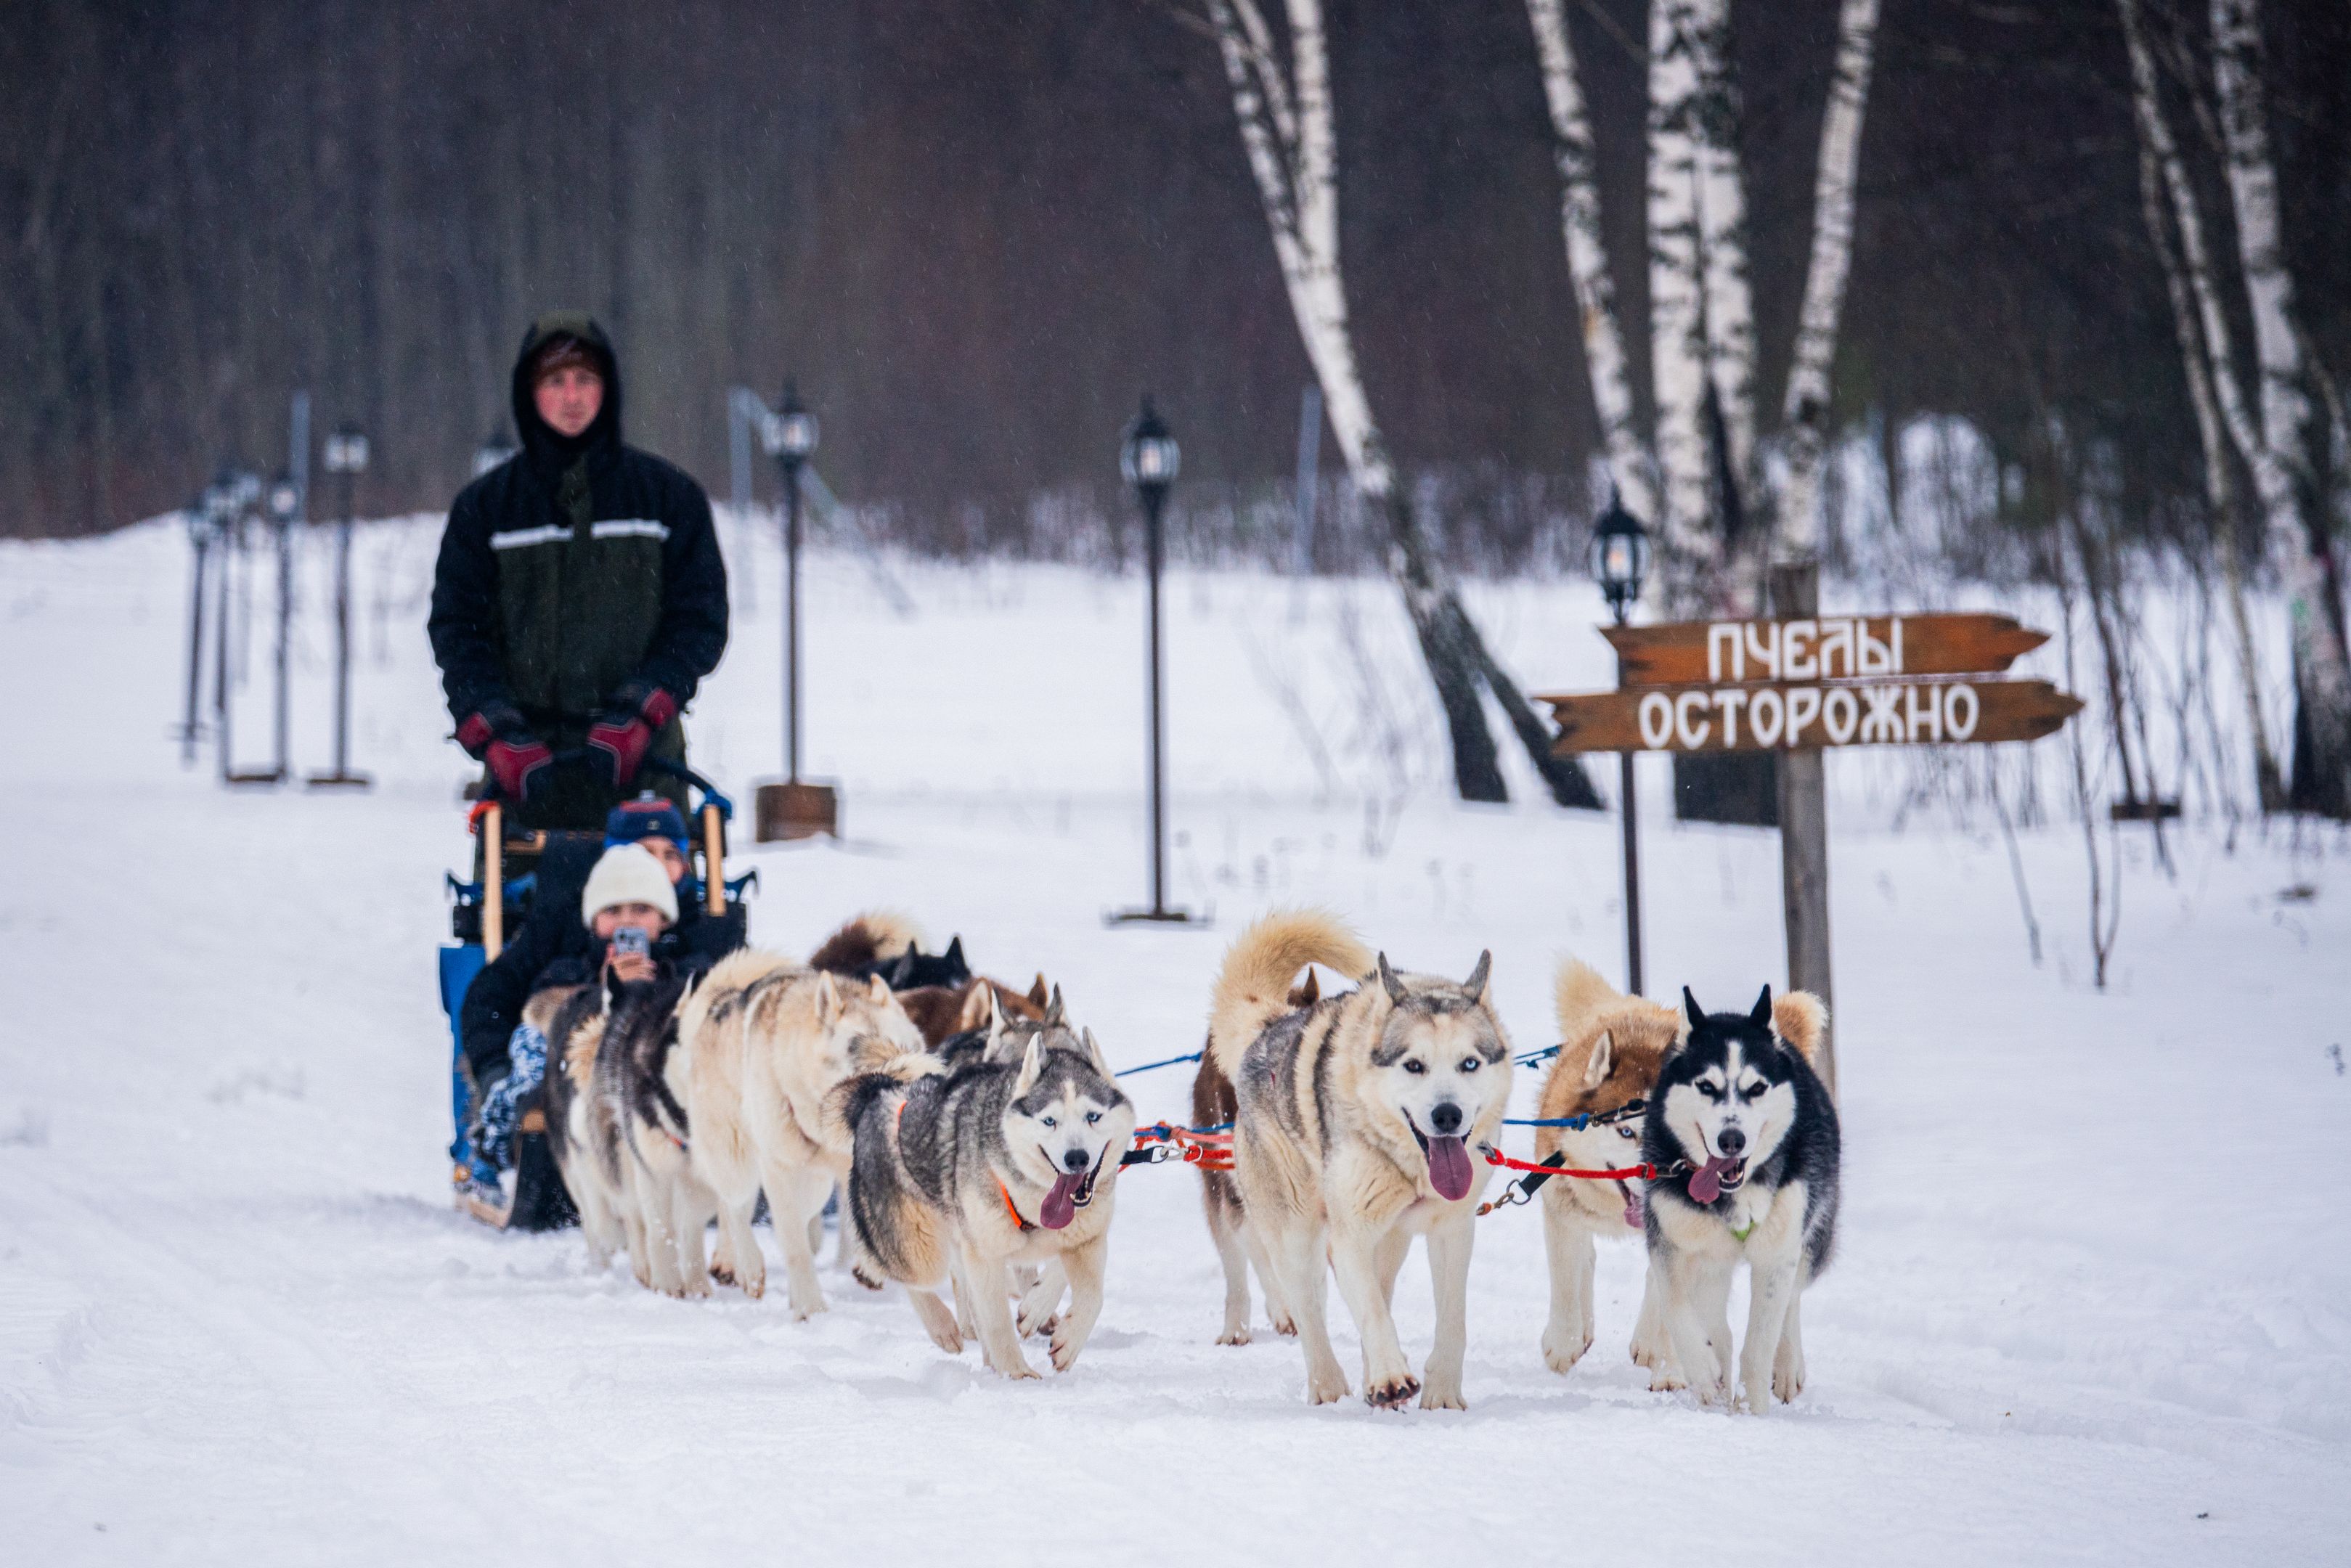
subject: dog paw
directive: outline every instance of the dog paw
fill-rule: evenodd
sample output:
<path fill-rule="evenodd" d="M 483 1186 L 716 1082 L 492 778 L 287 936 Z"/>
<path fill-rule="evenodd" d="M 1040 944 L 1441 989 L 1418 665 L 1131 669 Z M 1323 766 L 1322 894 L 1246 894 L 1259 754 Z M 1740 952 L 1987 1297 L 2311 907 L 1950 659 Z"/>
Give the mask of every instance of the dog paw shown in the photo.
<path fill-rule="evenodd" d="M 1294 1320 L 1287 1315 L 1275 1315 L 1271 1321 L 1271 1326 L 1278 1336 L 1291 1338 L 1297 1337 L 1298 1330 Z"/>
<path fill-rule="evenodd" d="M 710 1279 L 719 1286 L 734 1286 L 739 1283 L 736 1272 L 730 1265 L 723 1261 L 715 1260 L 710 1264 L 708 1271 Z M 756 1297 L 759 1291 L 748 1284 L 743 1286 L 747 1293 Z"/>
<path fill-rule="evenodd" d="M 1343 1375 L 1338 1374 L 1315 1375 L 1310 1374 L 1307 1395 L 1310 1406 L 1335 1403 L 1345 1398 L 1350 1391 Z"/>
<path fill-rule="evenodd" d="M 960 1334 L 947 1330 L 934 1330 L 929 1333 L 935 1345 L 949 1354 L 959 1355 L 965 1343 Z"/>
<path fill-rule="evenodd" d="M 1656 1393 L 1678 1392 L 1687 1387 L 1687 1382 L 1671 1363 L 1652 1364 L 1649 1391 Z"/>
<path fill-rule="evenodd" d="M 869 1271 L 865 1264 L 859 1262 L 851 1266 L 851 1275 L 858 1284 L 869 1291 L 878 1292 L 884 1289 L 884 1281 L 880 1276 Z"/>
<path fill-rule="evenodd" d="M 1782 1367 L 1774 1369 L 1771 1379 L 1771 1392 L 1782 1403 L 1792 1403 L 1802 1390 L 1804 1385 L 1802 1369 L 1799 1366 L 1794 1368 Z"/>
<path fill-rule="evenodd" d="M 1366 1403 L 1376 1408 L 1401 1409 L 1410 1403 L 1421 1391 L 1420 1382 L 1408 1375 L 1402 1375 L 1368 1385 L 1364 1396 Z"/>
<path fill-rule="evenodd" d="M 790 1320 L 796 1322 L 808 1321 L 815 1315 L 829 1311 L 828 1303 L 820 1298 L 812 1301 L 792 1304 L 790 1311 Z"/>
<path fill-rule="evenodd" d="M 1734 1407 L 1732 1391 L 1727 1383 L 1699 1381 L 1689 1385 L 1698 1406 L 1704 1408 L 1714 1409 Z"/>
<path fill-rule="evenodd" d="M 1565 1375 L 1589 1350 L 1592 1341 L 1588 1334 L 1554 1330 L 1546 1332 L 1541 1340 L 1541 1347 L 1547 1365 L 1555 1373 Z"/>
<path fill-rule="evenodd" d="M 1011 1366 L 996 1368 L 1006 1379 L 1013 1381 L 1040 1379 L 1042 1375 L 1022 1358 L 1017 1360 Z"/>
<path fill-rule="evenodd" d="M 1078 1343 L 1055 1337 L 1050 1343 L 1050 1361 L 1057 1372 L 1068 1372 L 1078 1357 L 1081 1347 Z"/>
<path fill-rule="evenodd" d="M 1220 1345 L 1246 1345 L 1251 1343 L 1251 1332 L 1247 1326 L 1228 1326 L 1218 1336 L 1216 1343 Z"/>
<path fill-rule="evenodd" d="M 1046 1317 L 1040 1322 L 1033 1322 L 1024 1314 L 1018 1322 L 1018 1332 L 1023 1337 L 1050 1337 L 1057 1333 L 1061 1322 L 1060 1315 L 1056 1313 Z"/>
<path fill-rule="evenodd" d="M 1424 1389 L 1419 1401 L 1421 1408 L 1426 1410 L 1467 1410 L 1466 1401 L 1458 1384 L 1449 1381 L 1442 1382 L 1432 1378 Z"/>

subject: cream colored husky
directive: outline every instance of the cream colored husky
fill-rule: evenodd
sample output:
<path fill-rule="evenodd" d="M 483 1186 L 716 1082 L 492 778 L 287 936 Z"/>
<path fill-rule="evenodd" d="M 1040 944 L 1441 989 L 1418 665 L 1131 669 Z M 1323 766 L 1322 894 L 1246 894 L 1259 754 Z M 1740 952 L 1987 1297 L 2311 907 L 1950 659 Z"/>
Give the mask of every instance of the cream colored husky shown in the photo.
<path fill-rule="evenodd" d="M 825 1130 L 821 1110 L 827 1092 L 848 1076 L 925 1051 L 921 1035 L 882 978 L 852 981 L 776 955 L 744 950 L 721 960 L 696 987 L 683 1008 L 672 1079 L 687 1113 L 693 1171 L 718 1197 L 721 1255 L 747 1295 L 762 1295 L 767 1266 L 749 1226 L 762 1187 L 767 1192 L 775 1239 L 783 1251 L 789 1305 L 796 1321 L 824 1310 L 809 1225 L 851 1163 L 849 1145 Z"/>

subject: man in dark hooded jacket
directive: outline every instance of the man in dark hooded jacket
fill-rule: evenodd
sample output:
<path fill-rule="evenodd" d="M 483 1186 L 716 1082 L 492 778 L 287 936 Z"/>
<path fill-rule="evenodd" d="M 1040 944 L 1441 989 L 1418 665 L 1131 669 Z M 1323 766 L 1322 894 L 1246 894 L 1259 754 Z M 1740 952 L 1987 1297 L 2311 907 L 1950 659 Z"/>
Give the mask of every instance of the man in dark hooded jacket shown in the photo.
<path fill-rule="evenodd" d="M 680 468 L 621 442 L 621 382 L 611 341 L 590 316 L 558 312 L 532 323 L 513 370 L 512 409 L 522 449 L 457 496 L 441 544 L 428 628 L 460 745 L 481 761 L 523 827 L 590 830 L 635 789 L 646 756 L 683 762 L 685 744 L 678 715 L 721 657 L 727 633 L 727 584 L 705 493 Z M 683 789 L 671 779 L 648 776 L 643 782 L 684 803 Z M 554 767 L 555 753 L 585 749 L 585 768 Z"/>

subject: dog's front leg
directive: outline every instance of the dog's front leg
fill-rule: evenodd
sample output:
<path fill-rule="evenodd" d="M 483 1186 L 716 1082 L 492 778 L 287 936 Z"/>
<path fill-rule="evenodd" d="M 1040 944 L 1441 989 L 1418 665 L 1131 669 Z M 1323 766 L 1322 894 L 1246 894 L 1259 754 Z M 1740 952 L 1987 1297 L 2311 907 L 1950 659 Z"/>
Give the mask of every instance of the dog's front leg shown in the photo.
<path fill-rule="evenodd" d="M 1412 1233 L 1401 1226 L 1390 1228 L 1380 1239 L 1375 1254 L 1375 1265 L 1380 1280 L 1383 1297 L 1392 1314 L 1395 1284 L 1412 1241 Z"/>
<path fill-rule="evenodd" d="M 1358 1225 L 1334 1226 L 1332 1234 L 1332 1261 L 1341 1293 L 1354 1321 L 1363 1350 L 1366 1402 L 1377 1407 L 1400 1408 L 1420 1392 L 1420 1384 L 1412 1375 L 1388 1306 L 1379 1267 L 1384 1233 Z"/>
<path fill-rule="evenodd" d="M 748 1201 L 735 1201 L 722 1196 L 719 1207 L 720 1240 L 711 1271 L 712 1278 L 738 1285 L 747 1296 L 756 1300 L 764 1294 L 766 1272 L 764 1255 L 759 1247 L 750 1219 L 757 1207 L 758 1193 L 756 1188 Z"/>
<path fill-rule="evenodd" d="M 1007 1270 L 1003 1260 L 983 1256 L 967 1247 L 964 1248 L 960 1283 L 965 1287 L 986 1364 L 1008 1378 L 1018 1379 L 1040 1376 L 1025 1358 L 1014 1331 Z"/>
<path fill-rule="evenodd" d="M 1285 1285 L 1258 1230 L 1244 1214 L 1237 1222 L 1237 1230 L 1261 1287 L 1270 1322 L 1279 1336 L 1294 1336 L 1300 1332 Z"/>
<path fill-rule="evenodd" d="M 1420 1405 L 1426 1409 L 1467 1409 L 1463 1391 L 1468 1283 L 1474 1238 L 1475 1213 L 1466 1203 L 1458 1206 L 1460 1212 L 1439 1222 L 1427 1232 L 1426 1242 L 1436 1308 L 1436 1329 L 1431 1353 L 1424 1367 L 1424 1390 Z"/>
<path fill-rule="evenodd" d="M 1667 1291 L 1660 1264 L 1653 1255 L 1646 1269 L 1642 1301 L 1629 1352 L 1632 1361 L 1652 1370 L 1651 1391 L 1677 1390 L 1685 1386 L 1674 1352 L 1665 1308 Z"/>
<path fill-rule="evenodd" d="M 1551 1289 L 1550 1315 L 1540 1343 L 1547 1364 L 1554 1372 L 1565 1375 L 1591 1346 L 1593 1333 L 1593 1288 L 1595 1267 L 1595 1246 L 1589 1228 L 1576 1222 L 1569 1211 L 1568 1200 L 1547 1191 L 1542 1195 L 1541 1221 Z"/>
<path fill-rule="evenodd" d="M 1068 1371 L 1087 1342 L 1099 1317 L 1102 1304 L 1107 1253 L 1107 1233 L 1063 1254 L 1061 1260 L 1045 1266 L 1045 1283 L 1065 1273 L 1071 1296 L 1070 1307 L 1051 1333 L 1050 1359 L 1057 1371 Z"/>
<path fill-rule="evenodd" d="M 1016 1324 L 1019 1336 L 1024 1339 L 1037 1333 L 1053 1334 L 1061 1321 L 1056 1312 L 1064 1292 L 1071 1285 L 1071 1277 L 1062 1261 L 1056 1260 L 1045 1262 L 1021 1297 Z"/>
<path fill-rule="evenodd" d="M 1740 1359 L 1740 1384 L 1745 1407 L 1752 1414 L 1769 1413 L 1773 1369 L 1779 1357 L 1782 1334 L 1798 1292 L 1801 1252 L 1792 1249 L 1777 1254 L 1750 1254 L 1750 1312 Z M 1791 1238 L 1800 1246 L 1802 1238 Z"/>
<path fill-rule="evenodd" d="M 931 1289 L 908 1285 L 907 1295 L 925 1330 L 937 1346 L 951 1354 L 959 1354 L 964 1342 L 954 1310 Z"/>
<path fill-rule="evenodd" d="M 1249 1224 L 1261 1235 L 1285 1299 L 1291 1306 L 1295 1325 L 1307 1361 L 1308 1394 L 1310 1405 L 1330 1404 L 1346 1396 L 1350 1388 L 1328 1335 L 1326 1240 L 1322 1227 L 1296 1223 L 1280 1231 L 1269 1234 L 1259 1228 L 1264 1223 L 1253 1216 Z"/>
<path fill-rule="evenodd" d="M 1219 1259 L 1225 1283 L 1224 1323 L 1217 1342 L 1219 1345 L 1243 1345 L 1249 1343 L 1250 1301 L 1249 1283 L 1249 1256 L 1238 1233 L 1238 1218 L 1214 1185 L 1219 1177 L 1204 1174 L 1204 1207 L 1210 1233 Z"/>
<path fill-rule="evenodd" d="M 831 1188 L 831 1175 L 820 1167 L 801 1166 L 791 1168 L 774 1161 L 768 1166 L 765 1183 L 771 1210 L 771 1230 L 784 1254 L 789 1304 L 793 1321 L 803 1321 L 828 1309 L 817 1274 L 808 1222 Z"/>
<path fill-rule="evenodd" d="M 715 1209 L 708 1190 L 688 1174 L 681 1172 L 671 1177 L 670 1192 L 680 1279 L 684 1296 L 706 1299 L 712 1292 L 705 1259 L 705 1232 Z"/>
<path fill-rule="evenodd" d="M 1701 1253 L 1665 1241 L 1663 1256 L 1657 1260 L 1667 1285 L 1666 1316 L 1677 1363 L 1702 1406 L 1724 1403 L 1729 1398 L 1724 1363 L 1708 1339 L 1706 1326 L 1715 1274 L 1721 1274 L 1727 1288 L 1728 1268 Z"/>
<path fill-rule="evenodd" d="M 1801 1298 L 1809 1282 L 1809 1268 L 1800 1267 L 1790 1301 L 1779 1346 L 1773 1361 L 1772 1386 L 1774 1395 L 1783 1402 L 1792 1402 L 1804 1385 L 1806 1372 L 1801 1336 Z"/>

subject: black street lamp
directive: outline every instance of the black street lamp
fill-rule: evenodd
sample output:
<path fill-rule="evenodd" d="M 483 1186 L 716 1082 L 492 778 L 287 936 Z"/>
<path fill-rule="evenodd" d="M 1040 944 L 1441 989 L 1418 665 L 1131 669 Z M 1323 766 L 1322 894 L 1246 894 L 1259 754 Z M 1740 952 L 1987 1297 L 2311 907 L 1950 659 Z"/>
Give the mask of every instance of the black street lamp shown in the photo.
<path fill-rule="evenodd" d="M 1625 509 L 1613 489 L 1609 506 L 1596 521 L 1590 549 L 1590 572 L 1602 588 L 1617 626 L 1624 626 L 1638 597 L 1651 560 L 1648 533 L 1639 519 Z M 1643 976 L 1634 756 L 1629 750 L 1619 754 L 1629 995 L 1642 994 Z"/>
<path fill-rule="evenodd" d="M 1192 918 L 1186 912 L 1167 908 L 1165 896 L 1165 762 L 1161 610 L 1161 581 L 1164 560 L 1162 517 L 1165 497 L 1180 469 L 1180 448 L 1146 395 L 1138 416 L 1125 433 L 1121 450 L 1121 474 L 1134 489 L 1144 512 L 1146 530 L 1148 704 L 1148 772 L 1151 825 L 1151 904 L 1148 910 L 1125 912 L 1114 917 L 1115 922 L 1185 923 Z"/>
<path fill-rule="evenodd" d="M 241 513 L 244 504 L 242 477 L 233 466 L 224 464 L 205 493 L 206 521 L 219 551 L 214 572 L 213 694 L 217 772 L 223 783 L 230 779 L 232 742 L 229 690 L 231 673 L 231 587 L 235 558 L 241 548 Z"/>
<path fill-rule="evenodd" d="M 803 782 L 800 777 L 802 719 L 800 592 L 801 510 L 800 471 L 819 444 L 819 421 L 799 401 L 795 382 L 787 379 L 778 411 L 762 421 L 761 441 L 778 462 L 784 495 L 785 541 L 784 721 L 787 777 L 780 784 L 761 786 L 756 795 L 757 838 L 761 841 L 838 833 L 838 798 L 831 786 Z"/>
<path fill-rule="evenodd" d="M 290 628 L 293 591 L 293 529 L 303 509 L 303 490 L 290 473 L 281 473 L 267 489 L 266 505 L 277 550 L 277 597 L 275 653 L 274 729 L 276 764 L 266 776 L 270 782 L 282 782 L 290 777 Z M 251 781 L 263 781 L 257 774 Z"/>
<path fill-rule="evenodd" d="M 325 467 L 340 477 L 335 598 L 336 671 L 333 768 L 329 772 L 310 777 L 310 788 L 370 789 L 370 777 L 351 771 L 349 765 L 349 737 L 350 668 L 350 561 L 355 517 L 355 486 L 358 476 L 367 468 L 370 455 L 369 439 L 355 424 L 346 422 L 326 439 L 323 453 Z"/>
<path fill-rule="evenodd" d="M 216 486 L 208 486 L 182 512 L 193 551 L 184 716 L 178 733 L 183 766 L 193 766 L 201 729 L 199 719 L 206 577 L 213 561 L 214 546 L 222 540 L 222 507 Z"/>

